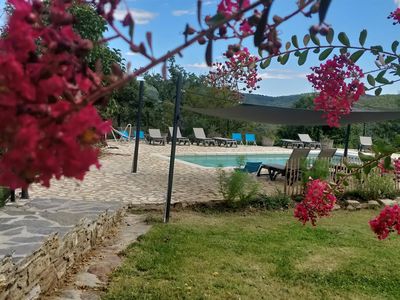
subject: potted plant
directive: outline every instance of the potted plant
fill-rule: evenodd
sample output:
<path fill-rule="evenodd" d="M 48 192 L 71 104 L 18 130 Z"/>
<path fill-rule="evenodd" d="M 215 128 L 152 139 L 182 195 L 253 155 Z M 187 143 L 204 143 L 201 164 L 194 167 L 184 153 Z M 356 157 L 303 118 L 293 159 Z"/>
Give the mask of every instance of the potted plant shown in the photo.
<path fill-rule="evenodd" d="M 322 137 L 320 143 L 321 141 L 321 149 L 329 149 L 333 148 L 334 141 L 328 137 Z"/>

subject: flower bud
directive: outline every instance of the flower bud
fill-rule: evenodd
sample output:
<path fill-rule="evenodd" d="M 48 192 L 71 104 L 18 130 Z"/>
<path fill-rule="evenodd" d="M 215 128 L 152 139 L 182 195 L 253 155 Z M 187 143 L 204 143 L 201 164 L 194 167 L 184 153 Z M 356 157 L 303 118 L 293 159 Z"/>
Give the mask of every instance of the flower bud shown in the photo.
<path fill-rule="evenodd" d="M 198 42 L 200 45 L 204 45 L 206 43 L 206 39 L 204 37 L 200 37 L 198 40 Z"/>
<path fill-rule="evenodd" d="M 315 35 L 319 32 L 320 28 L 320 26 L 316 24 L 312 26 L 311 26 L 309 30 L 311 35 Z"/>
<path fill-rule="evenodd" d="M 273 20 L 276 24 L 280 24 L 283 20 L 282 17 L 278 16 L 279 15 L 275 15 L 273 16 Z"/>

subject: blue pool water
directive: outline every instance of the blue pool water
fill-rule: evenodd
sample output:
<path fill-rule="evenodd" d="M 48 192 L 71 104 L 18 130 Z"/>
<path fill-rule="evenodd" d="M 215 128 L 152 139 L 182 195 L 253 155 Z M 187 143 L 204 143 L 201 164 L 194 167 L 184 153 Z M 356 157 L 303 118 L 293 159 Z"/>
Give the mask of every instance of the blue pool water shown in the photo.
<path fill-rule="evenodd" d="M 280 164 L 284 165 L 289 158 L 290 154 L 230 154 L 224 155 L 211 154 L 207 155 L 177 155 L 176 159 L 182 160 L 191 163 L 199 165 L 205 167 L 239 167 L 239 161 L 243 158 L 245 162 L 261 162 L 265 164 Z M 313 154 L 309 154 L 308 158 L 315 158 L 318 153 Z M 334 159 L 339 160 L 340 155 L 335 155 Z"/>

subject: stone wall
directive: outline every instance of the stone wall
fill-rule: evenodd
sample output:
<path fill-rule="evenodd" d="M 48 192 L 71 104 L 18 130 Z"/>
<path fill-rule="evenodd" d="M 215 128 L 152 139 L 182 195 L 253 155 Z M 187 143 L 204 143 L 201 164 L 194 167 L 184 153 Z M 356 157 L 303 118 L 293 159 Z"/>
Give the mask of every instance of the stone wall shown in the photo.
<path fill-rule="evenodd" d="M 63 279 L 63 277 L 72 266 L 76 263 L 117 225 L 121 220 L 123 215 L 124 209 L 120 209 L 112 212 L 105 211 L 94 220 L 83 219 L 70 231 L 61 238 L 57 233 L 49 236 L 44 242 L 41 247 L 18 263 L 14 263 L 11 257 L 5 257 L 0 262 L 0 300 L 38 299 L 39 295 L 47 292 Z"/>

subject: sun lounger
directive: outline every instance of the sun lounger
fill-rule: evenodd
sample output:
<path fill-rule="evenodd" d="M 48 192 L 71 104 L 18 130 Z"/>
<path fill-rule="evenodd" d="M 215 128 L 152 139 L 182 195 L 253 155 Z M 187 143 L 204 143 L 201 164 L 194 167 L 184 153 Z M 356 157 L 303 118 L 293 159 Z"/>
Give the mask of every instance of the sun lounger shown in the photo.
<path fill-rule="evenodd" d="M 233 146 L 237 147 L 237 141 L 233 139 L 218 137 L 214 137 L 216 138 L 213 138 L 216 142 L 218 146 L 220 146 L 233 147 Z"/>
<path fill-rule="evenodd" d="M 186 144 L 187 143 L 190 147 L 190 142 L 189 138 L 185 137 L 182 136 L 181 132 L 179 127 L 177 127 L 177 143 L 179 144 L 184 143 L 185 146 Z M 172 139 L 173 133 L 173 127 L 169 127 L 169 131 L 171 139 Z"/>
<path fill-rule="evenodd" d="M 322 149 L 319 154 L 317 158 L 320 159 L 331 159 L 335 154 L 337 149 L 335 148 L 331 148 L 333 149 Z"/>
<path fill-rule="evenodd" d="M 215 145 L 215 140 L 212 138 L 210 138 L 206 137 L 205 133 L 203 128 L 193 128 L 194 136 L 195 134 L 194 142 L 198 145 L 203 144 L 203 146 L 208 145 Z"/>
<path fill-rule="evenodd" d="M 158 129 L 150 129 L 148 130 L 149 134 L 147 137 L 147 141 L 151 144 L 159 143 L 161 145 L 165 145 L 166 138 L 162 136 L 160 130 Z"/>
<path fill-rule="evenodd" d="M 307 134 L 298 134 L 300 141 L 304 143 L 304 147 L 314 147 L 315 149 L 317 148 L 321 148 L 321 143 L 316 141 L 313 141 L 309 135 Z"/>
<path fill-rule="evenodd" d="M 240 133 L 232 133 L 232 139 L 236 141 L 238 143 L 236 144 L 240 144 L 243 145 L 243 141 L 242 134 Z"/>
<path fill-rule="evenodd" d="M 359 149 L 360 151 L 364 151 L 366 150 L 371 151 L 372 149 L 372 138 L 367 136 L 360 136 L 360 142 Z"/>
<path fill-rule="evenodd" d="M 257 173 L 260 168 L 262 164 L 262 162 L 246 162 L 245 166 L 242 168 L 237 168 L 234 170 L 239 171 L 250 173 Z"/>
<path fill-rule="evenodd" d="M 266 168 L 268 171 L 267 175 L 269 175 L 271 181 L 274 181 L 278 175 L 286 176 L 287 178 L 290 173 L 299 173 L 300 163 L 301 160 L 307 158 L 307 157 L 311 149 L 294 149 L 285 165 L 277 164 L 262 164 L 257 173 L 257 176 L 261 176 L 261 171 Z"/>
<path fill-rule="evenodd" d="M 304 147 L 304 143 L 298 140 L 286 139 L 281 139 L 282 145 L 284 147 L 289 148 L 287 147 L 296 148 L 302 148 Z"/>
<path fill-rule="evenodd" d="M 252 144 L 256 146 L 257 146 L 255 134 L 247 133 L 246 132 L 245 137 L 246 145 Z"/>

